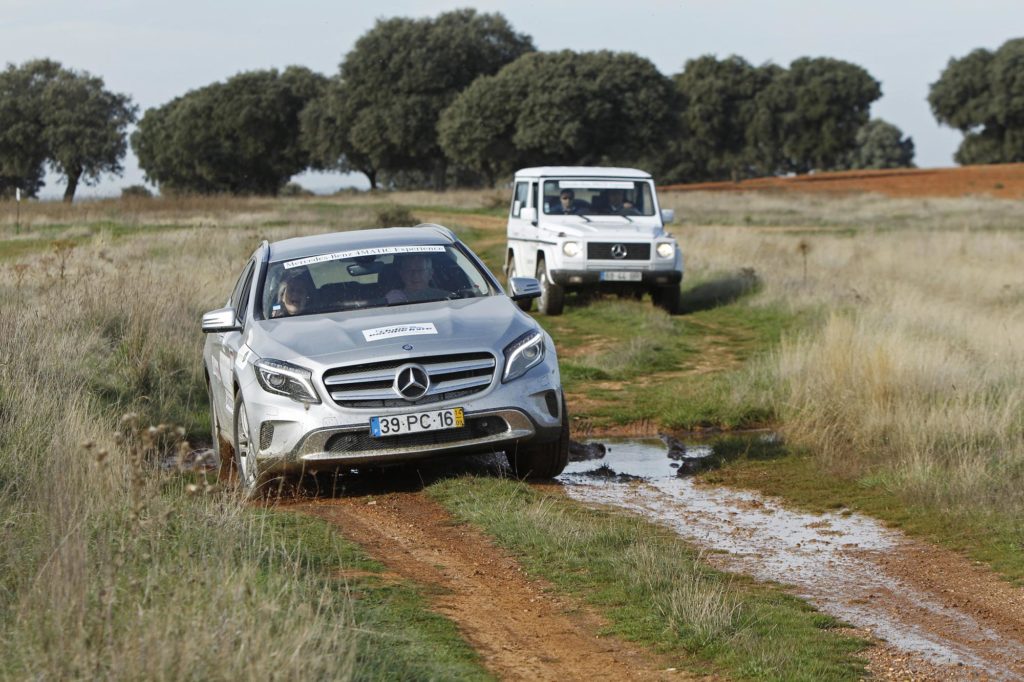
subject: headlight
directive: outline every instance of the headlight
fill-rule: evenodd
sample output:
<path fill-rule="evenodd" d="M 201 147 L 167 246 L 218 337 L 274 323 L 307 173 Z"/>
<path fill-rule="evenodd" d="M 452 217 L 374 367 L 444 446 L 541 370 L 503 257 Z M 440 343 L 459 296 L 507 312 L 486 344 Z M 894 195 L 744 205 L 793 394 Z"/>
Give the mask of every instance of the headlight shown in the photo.
<path fill-rule="evenodd" d="M 675 246 L 671 243 L 664 242 L 657 244 L 656 251 L 659 257 L 664 258 L 672 258 L 675 254 Z"/>
<path fill-rule="evenodd" d="M 576 257 L 580 252 L 580 247 L 579 243 L 571 241 L 563 243 L 562 249 L 564 254 L 569 257 Z"/>
<path fill-rule="evenodd" d="M 544 342 L 544 335 L 538 331 L 531 331 L 519 337 L 504 349 L 506 361 L 502 382 L 508 382 L 521 376 L 527 371 L 541 362 L 544 358 L 545 353 Z"/>
<path fill-rule="evenodd" d="M 268 359 L 261 359 L 254 364 L 257 379 L 262 388 L 267 392 L 288 397 L 298 402 L 315 404 L 321 402 L 312 384 L 312 374 L 310 370 L 283 361 Z"/>

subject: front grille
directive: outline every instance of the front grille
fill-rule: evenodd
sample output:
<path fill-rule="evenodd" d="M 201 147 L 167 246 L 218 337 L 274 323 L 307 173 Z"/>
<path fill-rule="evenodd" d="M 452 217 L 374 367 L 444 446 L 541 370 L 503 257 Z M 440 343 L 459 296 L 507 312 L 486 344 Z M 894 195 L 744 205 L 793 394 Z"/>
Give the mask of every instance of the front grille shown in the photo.
<path fill-rule="evenodd" d="M 325 372 L 323 379 L 327 391 L 336 404 L 343 407 L 366 408 L 398 407 L 425 404 L 456 399 L 483 391 L 492 383 L 496 366 L 496 359 L 491 353 L 477 352 L 406 358 L 334 368 Z M 421 365 L 429 375 L 430 387 L 426 394 L 417 401 L 407 401 L 396 393 L 393 386 L 397 369 L 409 363 Z"/>
<path fill-rule="evenodd" d="M 651 247 L 649 243 L 606 242 L 588 242 L 587 247 L 587 258 L 595 260 L 650 260 Z M 621 258 L 615 258 L 611 252 L 616 245 L 620 245 L 626 249 L 626 255 Z"/>
<path fill-rule="evenodd" d="M 509 430 L 508 423 L 501 417 L 489 416 L 487 417 L 470 417 L 465 420 L 465 427 L 440 431 L 423 432 L 380 438 L 375 438 L 369 435 L 369 430 L 365 431 L 338 434 L 328 439 L 325 445 L 325 451 L 337 454 L 413 449 L 442 445 L 452 445 L 500 434 Z"/>

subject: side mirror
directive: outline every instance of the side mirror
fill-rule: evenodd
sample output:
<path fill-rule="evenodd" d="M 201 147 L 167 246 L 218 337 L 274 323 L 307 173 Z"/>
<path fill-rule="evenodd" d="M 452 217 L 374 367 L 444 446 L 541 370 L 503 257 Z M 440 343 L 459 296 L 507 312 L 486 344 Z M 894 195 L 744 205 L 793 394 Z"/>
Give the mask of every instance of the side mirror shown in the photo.
<path fill-rule="evenodd" d="M 236 320 L 236 310 L 232 307 L 226 307 L 205 313 L 202 318 L 202 331 L 205 333 L 217 333 L 233 331 L 241 331 L 241 327 Z"/>
<path fill-rule="evenodd" d="M 520 212 L 520 219 L 531 222 L 533 224 L 537 224 L 537 209 L 533 207 L 523 207 Z"/>
<path fill-rule="evenodd" d="M 661 215 L 663 224 L 669 224 L 674 222 L 675 217 L 675 213 L 674 209 L 661 209 Z"/>
<path fill-rule="evenodd" d="M 528 300 L 541 296 L 541 290 L 539 281 L 535 278 L 523 277 L 512 277 L 509 282 L 510 296 L 513 301 Z"/>

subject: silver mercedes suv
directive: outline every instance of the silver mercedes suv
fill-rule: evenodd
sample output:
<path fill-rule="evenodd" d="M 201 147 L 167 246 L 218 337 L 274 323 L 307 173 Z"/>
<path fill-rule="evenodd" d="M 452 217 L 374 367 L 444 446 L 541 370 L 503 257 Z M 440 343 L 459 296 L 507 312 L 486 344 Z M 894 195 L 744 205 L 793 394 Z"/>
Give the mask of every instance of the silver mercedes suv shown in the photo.
<path fill-rule="evenodd" d="M 530 278 L 513 278 L 507 296 L 492 273 L 450 230 L 435 224 L 414 227 L 353 231 L 262 243 L 246 264 L 225 307 L 203 315 L 204 361 L 210 401 L 213 447 L 225 462 L 233 455 L 242 487 L 250 493 L 271 477 L 410 460 L 439 454 L 505 452 L 515 475 L 549 479 L 561 473 L 568 460 L 569 426 L 554 345 L 550 336 L 515 304 L 540 295 L 539 282 Z"/>

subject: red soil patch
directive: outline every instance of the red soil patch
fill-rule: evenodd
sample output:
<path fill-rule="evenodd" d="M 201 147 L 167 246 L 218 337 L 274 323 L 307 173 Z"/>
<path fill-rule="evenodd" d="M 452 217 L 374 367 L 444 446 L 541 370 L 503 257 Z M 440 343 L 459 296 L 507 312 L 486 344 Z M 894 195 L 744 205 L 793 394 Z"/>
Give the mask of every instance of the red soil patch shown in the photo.
<path fill-rule="evenodd" d="M 716 192 L 757 191 L 811 193 L 825 192 L 841 194 L 871 192 L 897 197 L 955 197 L 971 195 L 985 195 L 1008 199 L 1024 199 L 1024 164 L 1000 164 L 946 168 L 842 171 L 785 177 L 758 178 L 739 182 L 720 182 L 670 185 L 661 187 L 660 191 L 712 191 Z"/>

